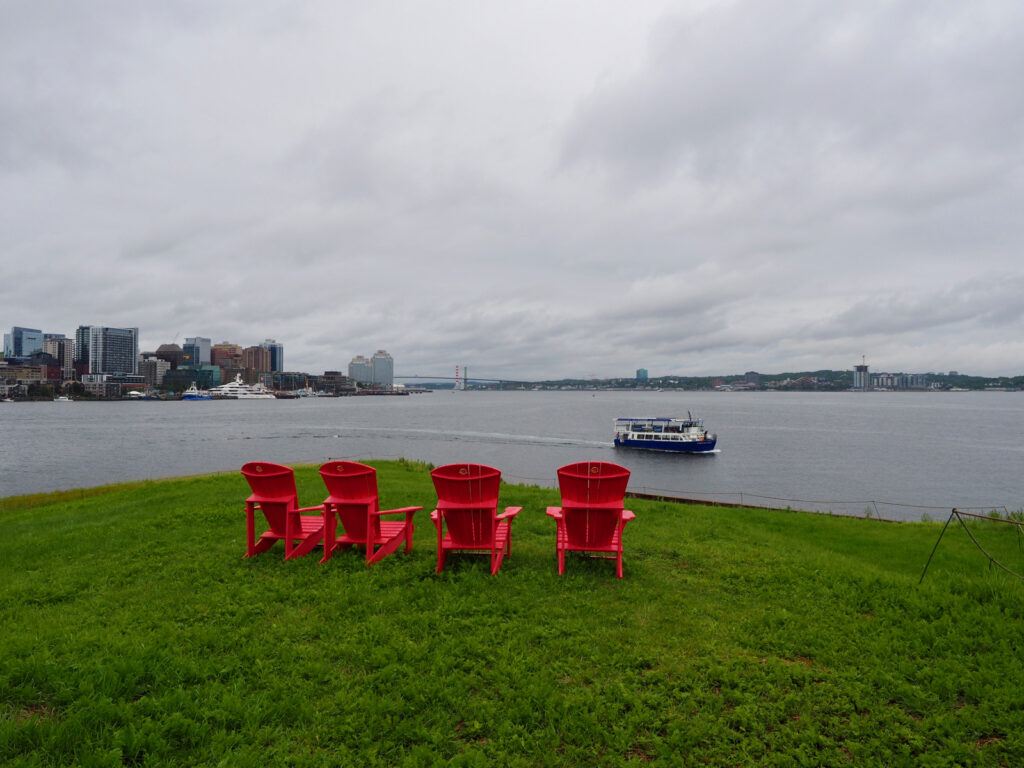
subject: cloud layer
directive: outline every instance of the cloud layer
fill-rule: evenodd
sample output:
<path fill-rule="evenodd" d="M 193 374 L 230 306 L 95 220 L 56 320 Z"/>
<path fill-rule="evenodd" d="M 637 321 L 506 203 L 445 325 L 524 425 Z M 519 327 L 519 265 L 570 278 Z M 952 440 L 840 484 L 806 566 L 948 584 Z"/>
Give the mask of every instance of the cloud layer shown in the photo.
<path fill-rule="evenodd" d="M 449 373 L 456 363 L 481 374 L 517 378 L 627 374 L 640 365 L 657 375 L 850 367 L 865 353 L 874 368 L 1011 373 L 1024 371 L 1024 335 L 1021 201 L 1024 163 L 1023 12 L 1019 3 L 768 2 L 637 5 L 624 19 L 621 4 L 515 4 L 510 7 L 248 3 L 227 6 L 115 3 L 69 8 L 26 3 L 7 8 L 0 38 L 0 322 L 70 332 L 80 323 L 139 326 L 144 348 L 190 334 L 250 344 L 269 336 L 285 343 L 287 368 L 313 370 L 344 368 L 351 356 L 387 347 L 400 373 Z"/>

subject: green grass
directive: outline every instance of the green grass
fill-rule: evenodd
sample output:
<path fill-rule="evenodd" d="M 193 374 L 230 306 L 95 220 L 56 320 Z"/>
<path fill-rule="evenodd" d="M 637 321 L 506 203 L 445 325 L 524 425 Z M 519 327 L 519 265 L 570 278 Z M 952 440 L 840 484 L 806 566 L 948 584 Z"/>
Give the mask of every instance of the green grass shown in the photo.
<path fill-rule="evenodd" d="M 254 560 L 243 560 L 245 482 L 229 474 L 0 501 L 0 761 L 12 765 L 350 765 L 355 766 L 824 765 L 1024 765 L 1024 588 L 1018 580 L 989 568 L 962 531 L 951 527 L 922 586 L 916 584 L 940 525 L 898 524 L 791 513 L 633 501 L 638 518 L 626 531 L 626 579 L 617 581 L 611 562 L 570 557 L 565 577 L 556 576 L 552 523 L 542 512 L 558 495 L 550 489 L 504 486 L 501 503 L 525 507 L 514 525 L 514 555 L 493 579 L 481 557 L 453 556 L 445 573 L 435 576 L 433 527 L 419 512 L 415 551 L 367 569 L 355 552 L 340 553 L 322 567 L 316 555 L 285 564 L 281 545 Z M 385 505 L 430 504 L 435 499 L 425 466 L 404 462 L 379 463 Z M 1022 557 L 1010 526 L 979 522 L 974 528 L 999 557 L 1021 571 Z M 301 502 L 315 504 L 325 495 L 314 468 L 298 470 Z"/>

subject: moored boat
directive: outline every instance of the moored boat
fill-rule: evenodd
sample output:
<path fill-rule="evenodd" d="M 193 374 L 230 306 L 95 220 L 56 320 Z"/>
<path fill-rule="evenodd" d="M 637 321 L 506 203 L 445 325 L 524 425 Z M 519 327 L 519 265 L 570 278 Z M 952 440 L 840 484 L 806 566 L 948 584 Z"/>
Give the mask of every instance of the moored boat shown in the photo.
<path fill-rule="evenodd" d="M 692 453 L 706 453 L 714 450 L 717 443 L 717 435 L 708 432 L 701 419 L 695 418 L 689 413 L 686 419 L 667 417 L 622 417 L 615 420 L 614 441 L 615 447 L 634 448 L 647 450 Z"/>
<path fill-rule="evenodd" d="M 213 388 L 209 391 L 215 397 L 229 399 L 275 399 L 274 394 L 261 383 L 249 385 L 244 382 L 240 374 L 236 374 L 235 380 Z"/>
<path fill-rule="evenodd" d="M 194 381 L 187 390 L 184 391 L 181 397 L 182 400 L 192 401 L 205 400 L 210 400 L 213 398 L 208 391 L 198 389 Z"/>

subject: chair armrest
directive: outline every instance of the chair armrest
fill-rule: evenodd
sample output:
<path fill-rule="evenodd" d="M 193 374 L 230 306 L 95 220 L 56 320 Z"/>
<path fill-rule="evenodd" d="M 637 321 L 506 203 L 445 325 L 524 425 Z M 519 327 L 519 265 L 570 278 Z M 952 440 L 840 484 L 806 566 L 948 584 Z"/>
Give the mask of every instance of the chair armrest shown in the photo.
<path fill-rule="evenodd" d="M 628 510 L 623 510 L 622 514 L 622 518 L 623 524 L 627 523 L 632 520 L 636 517 L 632 511 Z"/>
<path fill-rule="evenodd" d="M 323 511 L 325 506 L 321 503 L 320 505 L 309 507 L 305 507 L 294 510 L 300 513 L 304 512 Z"/>
<path fill-rule="evenodd" d="M 562 507 L 547 507 L 546 514 L 547 515 L 557 520 L 562 520 L 563 518 Z"/>
<path fill-rule="evenodd" d="M 421 506 L 410 506 L 412 507 L 396 508 L 397 509 L 379 510 L 370 514 L 378 516 L 393 514 L 405 514 L 417 512 L 423 509 Z"/>
<path fill-rule="evenodd" d="M 508 519 L 513 518 L 522 510 L 522 507 L 507 507 L 504 513 L 497 515 L 495 519 L 500 520 Z"/>

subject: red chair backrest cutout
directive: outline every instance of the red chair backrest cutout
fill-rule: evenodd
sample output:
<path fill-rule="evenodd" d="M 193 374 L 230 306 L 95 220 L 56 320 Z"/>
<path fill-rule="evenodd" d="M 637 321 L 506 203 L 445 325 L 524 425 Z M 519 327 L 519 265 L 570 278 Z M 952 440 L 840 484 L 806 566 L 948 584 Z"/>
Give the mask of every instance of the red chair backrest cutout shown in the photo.
<path fill-rule="evenodd" d="M 430 473 L 439 499 L 437 508 L 442 511 L 452 543 L 466 545 L 488 544 L 493 539 L 501 478 L 500 470 L 485 465 L 464 463 L 441 466 Z"/>
<path fill-rule="evenodd" d="M 259 504 L 271 529 L 275 532 L 284 535 L 286 528 L 286 514 L 299 508 L 293 470 L 289 467 L 267 462 L 250 462 L 243 465 L 241 472 L 246 479 L 253 493 L 249 500 Z"/>
<path fill-rule="evenodd" d="M 594 545 L 600 546 L 610 543 L 619 524 L 630 473 L 627 468 L 608 462 L 580 462 L 560 468 L 557 472 L 562 499 L 562 505 L 566 534 L 573 545 L 585 546 Z"/>
<path fill-rule="evenodd" d="M 320 472 L 329 494 L 328 502 L 335 505 L 347 535 L 355 539 L 367 539 L 367 522 L 369 517 L 370 533 L 375 536 L 380 534 L 380 519 L 367 513 L 379 510 L 377 477 L 375 468 L 357 462 L 347 461 L 336 461 L 321 465 Z"/>

